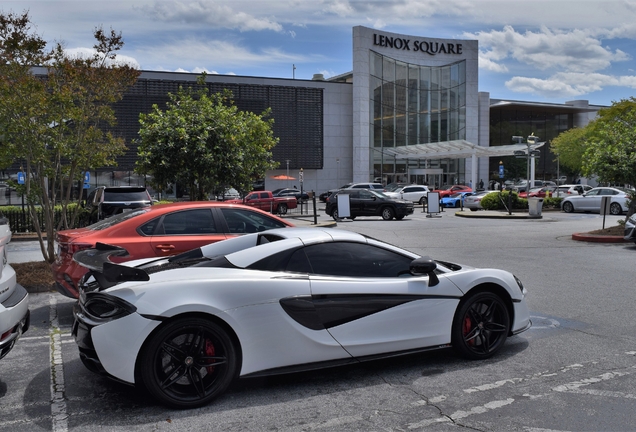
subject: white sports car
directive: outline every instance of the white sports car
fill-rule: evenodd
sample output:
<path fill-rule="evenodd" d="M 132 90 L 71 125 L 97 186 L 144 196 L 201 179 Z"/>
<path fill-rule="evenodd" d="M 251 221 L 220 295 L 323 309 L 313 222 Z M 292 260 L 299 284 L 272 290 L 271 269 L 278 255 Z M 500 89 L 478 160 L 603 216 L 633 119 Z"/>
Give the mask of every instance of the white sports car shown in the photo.
<path fill-rule="evenodd" d="M 328 228 L 287 228 L 246 235 L 213 244 L 169 258 L 138 260 L 116 265 L 107 261 L 108 255 L 126 253 L 119 247 L 104 245 L 76 253 L 74 259 L 91 270 L 80 284 L 80 298 L 75 307 L 73 333 L 80 350 L 80 358 L 88 368 L 127 383 L 142 385 L 162 403 L 181 409 L 204 405 L 223 392 L 236 377 L 252 377 L 314 369 L 451 346 L 468 359 L 486 359 L 500 350 L 507 337 L 521 332 L 531 327 L 525 298 L 527 291 L 512 273 L 495 269 L 477 269 L 430 259 L 356 233 Z"/>

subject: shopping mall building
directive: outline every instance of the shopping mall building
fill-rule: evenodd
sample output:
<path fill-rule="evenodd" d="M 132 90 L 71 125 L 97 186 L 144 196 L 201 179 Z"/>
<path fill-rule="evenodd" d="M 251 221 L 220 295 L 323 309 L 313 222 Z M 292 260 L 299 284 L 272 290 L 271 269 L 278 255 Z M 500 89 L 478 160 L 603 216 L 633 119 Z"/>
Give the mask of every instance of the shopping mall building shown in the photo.
<path fill-rule="evenodd" d="M 514 160 L 514 151 L 528 151 L 525 142 L 515 145 L 512 136 L 526 137 L 533 133 L 545 144 L 535 146 L 540 153 L 535 162 L 535 179 L 550 179 L 556 177 L 558 169 L 556 158 L 550 151 L 550 140 L 567 129 L 586 125 L 602 106 L 590 106 L 584 99 L 560 104 L 491 99 L 488 92 L 479 91 L 478 68 L 478 41 L 436 38 L 390 33 L 364 27 L 353 27 L 353 71 L 327 79 L 315 74 L 312 80 L 215 75 L 207 75 L 208 88 L 213 92 L 231 89 L 238 108 L 259 113 L 270 107 L 275 121 L 273 129 L 280 141 L 272 153 L 280 168 L 265 174 L 265 189 L 296 186 L 319 192 L 350 182 L 380 181 L 384 183 L 403 181 L 439 185 L 459 183 L 475 185 L 498 177 L 499 162 Z M 118 123 L 116 133 L 127 138 L 128 153 L 118 159 L 118 167 L 99 169 L 91 174 L 91 186 L 142 183 L 143 179 L 131 173 L 135 165 L 139 113 L 148 113 L 154 103 L 164 107 L 170 93 L 175 93 L 180 86 L 194 85 L 198 76 L 194 74 L 144 71 L 116 108 Z M 275 181 L 274 176 L 283 174 L 295 179 Z"/>

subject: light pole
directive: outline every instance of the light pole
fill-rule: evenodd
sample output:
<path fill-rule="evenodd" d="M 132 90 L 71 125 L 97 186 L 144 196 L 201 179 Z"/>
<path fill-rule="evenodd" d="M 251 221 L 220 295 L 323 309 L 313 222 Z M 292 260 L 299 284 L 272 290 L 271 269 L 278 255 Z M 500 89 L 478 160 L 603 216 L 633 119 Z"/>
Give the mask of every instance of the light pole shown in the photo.
<path fill-rule="evenodd" d="M 286 160 L 286 179 L 289 183 L 289 166 L 290 160 Z"/>
<path fill-rule="evenodd" d="M 340 159 L 338 158 L 336 159 L 337 165 L 337 172 L 336 183 L 337 181 L 336 187 L 339 187 L 340 183 L 339 176 L 339 165 Z"/>

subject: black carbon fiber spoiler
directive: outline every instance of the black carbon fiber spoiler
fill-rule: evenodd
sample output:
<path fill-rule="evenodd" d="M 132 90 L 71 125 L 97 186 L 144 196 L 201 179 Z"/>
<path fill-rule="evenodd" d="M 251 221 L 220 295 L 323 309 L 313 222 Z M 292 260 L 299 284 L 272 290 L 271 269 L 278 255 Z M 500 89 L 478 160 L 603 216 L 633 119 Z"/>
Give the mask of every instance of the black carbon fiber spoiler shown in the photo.
<path fill-rule="evenodd" d="M 130 267 L 110 262 L 109 257 L 114 256 L 124 257 L 129 255 L 126 249 L 118 246 L 101 243 L 97 242 L 94 248 L 84 250 L 77 252 L 73 255 L 73 260 L 90 271 L 98 281 L 103 288 L 105 288 L 113 283 L 132 281 L 147 281 L 151 278 L 144 270 L 134 267 Z M 111 283 L 111 284 L 105 283 L 106 281 Z"/>

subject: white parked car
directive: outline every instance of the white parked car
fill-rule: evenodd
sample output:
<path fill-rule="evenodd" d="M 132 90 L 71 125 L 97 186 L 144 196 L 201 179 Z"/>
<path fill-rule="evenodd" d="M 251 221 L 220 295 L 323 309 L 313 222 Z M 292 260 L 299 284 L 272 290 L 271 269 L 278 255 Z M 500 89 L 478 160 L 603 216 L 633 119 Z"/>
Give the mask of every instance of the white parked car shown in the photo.
<path fill-rule="evenodd" d="M 553 197 L 565 198 L 571 195 L 579 195 L 584 193 L 594 188 L 588 185 L 576 184 L 568 184 L 564 185 L 558 186 L 556 190 L 552 194 Z"/>
<path fill-rule="evenodd" d="M 75 322 L 73 334 L 80 350 L 80 359 L 92 371 L 103 373 L 124 382 L 145 386 L 156 399 L 173 408 L 201 407 L 224 392 L 236 377 L 257 377 L 345 364 L 451 346 L 464 358 L 485 360 L 500 351 L 507 338 L 531 327 L 526 299 L 527 291 L 516 276 L 504 270 L 475 268 L 433 260 L 353 232 L 327 228 L 285 228 L 250 234 L 215 243 L 169 258 L 139 260 L 118 264 L 108 262 L 108 254 L 121 253 L 121 248 L 107 245 L 75 253 L 75 259 L 92 271 L 80 285 L 80 296 L 74 310 Z"/>
<path fill-rule="evenodd" d="M 387 191 L 383 193 L 392 198 L 402 199 L 416 203 L 423 204 L 427 202 L 427 195 L 430 191 L 428 186 L 423 185 L 406 185 L 398 188 L 392 191 Z"/>
<path fill-rule="evenodd" d="M 0 268 L 0 359 L 4 358 L 11 350 L 16 342 L 24 332 L 28 330 L 30 323 L 30 312 L 28 308 L 28 294 L 25 288 L 17 283 L 15 270 L 7 263 L 6 245 L 11 241 L 11 232 L 7 219 L 0 214 L 0 257 L 2 260 L 2 265 Z"/>
<path fill-rule="evenodd" d="M 481 201 L 487 194 L 499 192 L 492 190 L 486 190 L 484 191 L 480 191 L 475 194 L 464 197 L 464 202 L 463 204 L 464 208 L 468 208 L 472 211 L 476 211 L 484 208 L 481 205 Z"/>
<path fill-rule="evenodd" d="M 561 202 L 561 207 L 563 211 L 569 213 L 577 211 L 600 212 L 602 199 L 605 196 L 611 196 L 611 201 L 609 211 L 612 215 L 619 215 L 628 210 L 627 200 L 628 198 L 626 189 L 614 187 L 596 187 L 581 195 L 570 195 Z"/>

